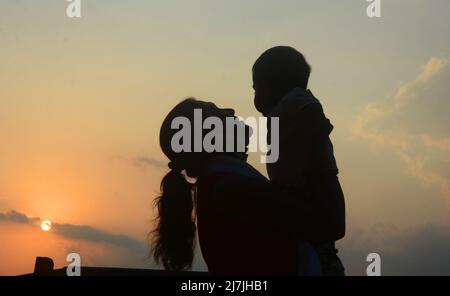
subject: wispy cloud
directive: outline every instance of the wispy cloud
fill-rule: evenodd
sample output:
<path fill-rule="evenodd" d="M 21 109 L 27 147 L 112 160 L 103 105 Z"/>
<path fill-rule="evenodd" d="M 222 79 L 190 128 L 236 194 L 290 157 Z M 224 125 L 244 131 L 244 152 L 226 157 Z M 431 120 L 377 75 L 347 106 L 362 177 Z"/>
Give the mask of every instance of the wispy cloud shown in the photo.
<path fill-rule="evenodd" d="M 352 132 L 355 137 L 363 139 L 379 147 L 390 149 L 395 152 L 405 165 L 410 174 L 425 184 L 436 187 L 450 202 L 450 172 L 439 170 L 435 164 L 445 162 L 450 159 L 450 120 L 447 113 L 450 108 L 450 103 L 448 99 L 450 75 L 450 58 L 431 58 L 423 67 L 417 78 L 403 84 L 399 87 L 394 96 L 384 103 L 371 103 L 365 106 L 353 123 Z"/>
<path fill-rule="evenodd" d="M 163 168 L 167 168 L 167 162 L 148 157 L 138 157 L 131 159 L 131 163 L 135 166 L 139 168 L 144 168 L 149 166 L 152 167 Z"/>
<path fill-rule="evenodd" d="M 80 225 L 68 224 L 53 222 L 52 225 L 52 231 L 65 238 L 77 241 L 84 241 L 98 243 L 104 243 L 126 248 L 130 248 L 144 250 L 147 248 L 145 244 L 126 235 L 110 233 L 105 231 L 103 231 L 87 225 Z M 13 210 L 6 213 L 0 213 L 0 221 L 32 225 L 34 226 L 42 220 L 38 217 L 29 217 L 22 213 Z"/>
<path fill-rule="evenodd" d="M 120 161 L 128 164 L 134 167 L 142 169 L 149 167 L 159 168 L 160 169 L 167 168 L 167 162 L 162 160 L 150 157 L 142 156 L 132 157 L 118 156 L 114 156 L 110 158 L 115 161 Z"/>
<path fill-rule="evenodd" d="M 4 221 L 16 223 L 25 224 L 33 224 L 36 222 L 40 221 L 40 218 L 36 217 L 31 218 L 22 213 L 12 210 L 12 211 L 5 213 L 0 213 L 0 221 Z"/>
<path fill-rule="evenodd" d="M 125 235 L 115 234 L 102 231 L 94 228 L 90 226 L 83 225 L 63 224 L 57 223 L 53 223 L 52 228 L 56 233 L 64 237 L 74 240 L 81 240 L 99 243 L 106 243 L 122 247 L 131 248 L 140 248 L 145 247 L 142 243 L 129 237 Z"/>

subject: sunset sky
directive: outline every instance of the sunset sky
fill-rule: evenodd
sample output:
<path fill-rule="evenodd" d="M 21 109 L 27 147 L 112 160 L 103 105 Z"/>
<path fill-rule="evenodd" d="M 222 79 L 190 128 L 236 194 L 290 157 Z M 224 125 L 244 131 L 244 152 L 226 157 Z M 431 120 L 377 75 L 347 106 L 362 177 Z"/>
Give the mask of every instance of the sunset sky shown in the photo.
<path fill-rule="evenodd" d="M 383 274 L 450 274 L 450 45 L 449 0 L 382 0 L 382 18 L 367 18 L 365 0 L 276 0 L 180 1 L 146 0 L 82 0 L 82 19 L 69 19 L 66 15 L 67 2 L 63 0 L 0 0 L 0 276 L 33 272 L 35 256 L 51 256 L 58 268 L 66 265 L 66 254 L 79 251 L 83 265 L 155 268 L 153 261 L 147 260 L 146 235 L 151 228 L 154 215 L 152 203 L 159 190 L 159 182 L 167 170 L 167 161 L 159 150 L 158 139 L 160 122 L 175 103 L 188 96 L 214 101 L 218 106 L 234 108 L 241 116 L 259 116 L 253 106 L 251 67 L 256 58 L 265 50 L 276 45 L 290 45 L 303 52 L 313 69 L 309 87 L 321 101 L 335 128 L 333 139 L 347 205 L 347 237 L 338 243 L 348 274 L 365 274 L 367 254 L 374 252 L 381 254 Z M 258 155 L 251 155 L 250 162 L 265 174 Z M 53 222 L 51 231 L 43 232 L 39 223 L 47 219 Z M 199 255 L 194 265 L 194 270 L 205 270 L 205 265 Z"/>

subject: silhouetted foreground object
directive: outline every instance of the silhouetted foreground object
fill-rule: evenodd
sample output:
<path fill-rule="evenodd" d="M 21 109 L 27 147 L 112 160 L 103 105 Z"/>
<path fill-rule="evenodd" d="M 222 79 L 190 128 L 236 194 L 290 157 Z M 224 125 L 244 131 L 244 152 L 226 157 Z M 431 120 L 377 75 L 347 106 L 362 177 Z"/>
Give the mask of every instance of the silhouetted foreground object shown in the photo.
<path fill-rule="evenodd" d="M 103 267 L 81 267 L 81 276 L 203 276 L 208 274 L 204 272 L 172 272 L 163 270 L 141 269 L 112 268 Z M 52 259 L 47 257 L 37 257 L 35 263 L 34 273 L 31 274 L 27 274 L 27 276 L 67 276 L 66 271 L 66 267 L 59 269 L 54 269 L 54 263 Z"/>
<path fill-rule="evenodd" d="M 36 257 L 35 263 L 34 274 L 37 275 L 51 275 L 54 269 L 54 263 L 52 259 L 47 257 Z"/>

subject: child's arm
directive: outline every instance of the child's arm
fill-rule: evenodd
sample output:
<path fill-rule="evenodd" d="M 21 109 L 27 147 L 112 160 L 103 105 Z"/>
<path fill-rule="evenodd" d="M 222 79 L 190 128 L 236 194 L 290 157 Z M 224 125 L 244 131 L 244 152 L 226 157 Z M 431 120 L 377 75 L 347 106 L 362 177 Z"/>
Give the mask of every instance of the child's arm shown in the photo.
<path fill-rule="evenodd" d="M 300 238 L 314 243 L 318 243 L 337 240 L 343 237 L 345 233 L 345 210 L 343 196 L 340 186 L 336 176 L 332 176 L 317 183 L 316 190 L 317 199 L 305 200 L 279 191 L 269 183 L 242 176 L 233 176 L 227 178 L 220 183 L 213 192 L 214 203 L 218 210 L 232 218 L 251 223 L 266 230 L 288 237 Z M 326 198 L 327 202 L 322 201 Z"/>
<path fill-rule="evenodd" d="M 296 166 L 305 168 L 303 174 L 315 176 L 324 173 L 338 175 L 338 170 L 334 155 L 333 146 L 330 139 L 330 135 L 334 128 L 330 121 L 325 115 L 321 104 L 317 102 L 306 105 L 301 104 L 301 101 L 290 100 L 280 107 L 280 117 L 289 128 L 290 132 L 289 141 L 291 141 L 290 146 L 297 147 L 301 153 L 301 158 L 296 160 L 296 156 L 292 155 L 292 160 L 304 162 L 300 164 L 294 161 L 289 164 L 295 168 Z"/>

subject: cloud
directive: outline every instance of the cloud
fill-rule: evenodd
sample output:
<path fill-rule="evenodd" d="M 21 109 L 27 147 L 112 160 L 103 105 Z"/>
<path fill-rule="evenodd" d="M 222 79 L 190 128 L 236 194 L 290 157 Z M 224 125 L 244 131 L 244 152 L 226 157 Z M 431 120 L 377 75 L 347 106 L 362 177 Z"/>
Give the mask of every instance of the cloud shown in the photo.
<path fill-rule="evenodd" d="M 422 275 L 426 276 L 431 275 L 450 275 L 450 226 L 424 225 L 408 229 L 400 229 L 392 225 L 382 224 L 378 224 L 365 230 L 358 230 L 348 235 L 352 238 L 340 244 L 341 256 L 349 274 L 366 274 L 366 269 L 369 263 L 365 262 L 369 253 L 378 253 L 381 257 L 381 261 L 382 275 Z"/>
<path fill-rule="evenodd" d="M 5 213 L 0 213 L 0 221 L 4 221 L 16 223 L 25 224 L 32 224 L 38 221 L 40 221 L 40 218 L 36 217 L 30 218 L 24 214 L 21 213 L 13 210 L 12 211 Z"/>
<path fill-rule="evenodd" d="M 449 98 L 450 92 L 450 59 L 433 57 L 425 64 L 416 79 L 402 84 L 391 98 L 386 103 L 373 103 L 367 104 L 356 118 L 352 126 L 352 133 L 355 137 L 366 140 L 378 147 L 392 150 L 404 164 L 409 174 L 428 186 L 432 186 L 440 191 L 440 193 L 450 201 L 450 173 L 449 169 L 450 153 L 450 117 L 447 113 L 450 109 L 450 102 Z"/>
<path fill-rule="evenodd" d="M 117 161 L 121 161 L 129 164 L 137 168 L 142 169 L 148 167 L 163 168 L 167 168 L 167 163 L 168 162 L 157 159 L 150 157 L 141 156 L 137 157 L 114 156 L 113 156 L 111 159 Z"/>
<path fill-rule="evenodd" d="M 146 157 L 138 157 L 131 159 L 131 163 L 135 166 L 139 168 L 144 168 L 148 166 L 160 168 L 167 168 L 167 162 L 163 162 L 163 161 L 152 158 Z"/>
<path fill-rule="evenodd" d="M 141 242 L 125 235 L 109 233 L 86 225 L 78 225 L 57 223 L 53 222 L 52 225 L 52 231 L 65 238 L 77 241 L 84 241 L 98 243 L 104 243 L 120 247 L 141 250 L 146 250 L 147 246 Z M 37 217 L 31 218 L 22 213 L 13 210 L 6 213 L 0 213 L 0 221 L 33 225 L 35 225 L 42 220 Z"/>
<path fill-rule="evenodd" d="M 123 235 L 114 234 L 102 231 L 89 226 L 83 225 L 61 224 L 57 223 L 53 223 L 52 228 L 56 233 L 66 238 L 74 240 L 82 240 L 91 242 L 102 243 L 106 243 L 122 247 L 129 248 L 146 248 L 142 243 L 127 236 Z"/>

